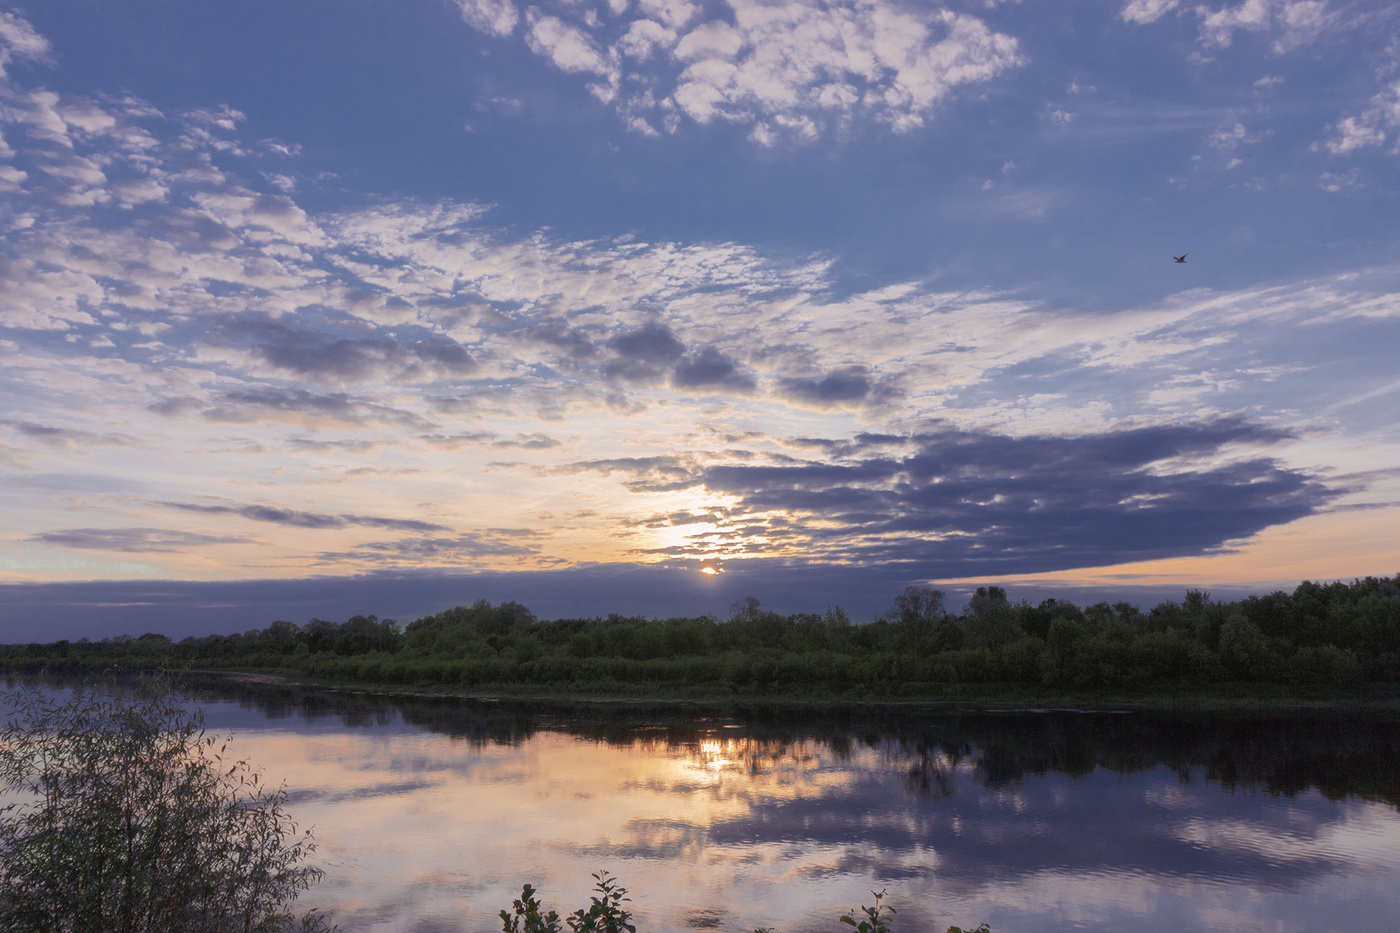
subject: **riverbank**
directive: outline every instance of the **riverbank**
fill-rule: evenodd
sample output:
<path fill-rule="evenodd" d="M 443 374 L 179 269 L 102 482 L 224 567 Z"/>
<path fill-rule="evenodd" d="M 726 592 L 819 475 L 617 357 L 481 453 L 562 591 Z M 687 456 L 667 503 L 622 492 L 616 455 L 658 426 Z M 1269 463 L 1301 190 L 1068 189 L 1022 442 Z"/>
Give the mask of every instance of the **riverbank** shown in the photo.
<path fill-rule="evenodd" d="M 1346 691 L 1301 690 L 1247 683 L 1216 685 L 1209 691 L 1098 692 L 1034 691 L 1017 684 L 937 685 L 938 689 L 919 693 L 849 691 L 841 694 L 766 690 L 727 691 L 718 689 L 670 688 L 656 684 L 603 684 L 547 689 L 535 685 L 495 684 L 470 688 L 448 685 L 392 685 L 343 679 L 308 678 L 296 671 L 261 668 L 110 667 L 100 670 L 59 665 L 0 665 L 0 677 L 45 676 L 132 679 L 159 673 L 194 685 L 204 681 L 358 694 L 366 696 L 611 706 L 647 705 L 711 710 L 738 705 L 810 710 L 874 707 L 984 712 L 1191 712 L 1221 714 L 1261 712 L 1288 713 L 1359 711 L 1400 715 L 1400 691 L 1385 683 Z"/>

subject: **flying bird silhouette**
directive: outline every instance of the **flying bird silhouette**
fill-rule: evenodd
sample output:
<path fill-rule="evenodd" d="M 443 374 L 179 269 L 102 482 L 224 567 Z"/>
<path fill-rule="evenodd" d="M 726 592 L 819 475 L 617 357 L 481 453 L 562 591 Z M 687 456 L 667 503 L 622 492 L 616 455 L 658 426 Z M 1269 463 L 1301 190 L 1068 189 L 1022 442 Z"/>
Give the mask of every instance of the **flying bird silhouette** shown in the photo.
<path fill-rule="evenodd" d="M 1180 256 L 1175 256 L 1174 259 L 1176 263 L 1185 263 L 1187 253 L 1184 253 Z"/>

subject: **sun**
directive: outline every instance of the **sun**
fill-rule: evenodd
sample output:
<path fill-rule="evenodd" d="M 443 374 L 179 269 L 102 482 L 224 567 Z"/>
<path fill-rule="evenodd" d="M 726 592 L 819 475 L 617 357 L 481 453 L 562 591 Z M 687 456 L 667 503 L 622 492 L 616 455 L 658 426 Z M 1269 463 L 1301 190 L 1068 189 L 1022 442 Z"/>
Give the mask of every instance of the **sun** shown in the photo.
<path fill-rule="evenodd" d="M 710 576 L 724 573 L 718 566 L 718 560 L 745 556 L 742 537 L 737 536 L 728 514 L 737 501 L 727 497 L 697 495 L 692 492 L 666 500 L 659 514 L 644 522 L 654 550 L 669 552 L 673 557 L 690 557 L 702 562 L 700 572 Z"/>

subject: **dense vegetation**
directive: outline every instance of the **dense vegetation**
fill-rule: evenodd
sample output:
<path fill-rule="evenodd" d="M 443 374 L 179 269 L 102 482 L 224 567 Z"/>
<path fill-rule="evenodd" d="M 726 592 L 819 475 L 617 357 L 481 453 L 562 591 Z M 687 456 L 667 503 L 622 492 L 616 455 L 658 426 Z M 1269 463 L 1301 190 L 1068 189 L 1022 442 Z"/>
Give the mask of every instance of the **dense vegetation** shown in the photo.
<path fill-rule="evenodd" d="M 290 906 L 298 894 L 321 877 L 321 871 L 302 864 L 315 848 L 309 833 L 300 833 L 285 809 L 286 791 L 262 786 L 258 773 L 243 761 L 230 762 L 178 697 L 163 689 L 139 695 L 78 690 L 67 700 L 33 688 L 6 693 L 2 702 L 9 715 L 0 731 L 0 927 L 4 933 L 317 933 L 330 929 L 314 911 L 297 914 Z"/>
<path fill-rule="evenodd" d="M 939 591 L 915 586 L 898 595 L 886 616 L 869 624 L 854 624 L 843 610 L 785 616 L 764 610 L 755 598 L 736 605 L 726 621 L 710 617 L 658 619 L 620 617 L 540 621 L 521 604 L 478 602 L 419 619 L 402 628 L 395 621 L 360 615 L 340 624 L 314 619 L 302 627 L 282 620 L 241 635 L 192 637 L 176 643 L 161 635 L 0 647 L 0 667 L 27 672 L 149 668 L 233 668 L 277 671 L 329 681 L 464 689 L 677 696 L 934 697 L 962 691 L 1063 693 L 1369 691 L 1392 696 L 1400 682 L 1400 580 L 1400 576 L 1328 583 L 1304 582 L 1294 590 L 1223 603 L 1198 590 L 1145 611 L 1124 601 L 1079 607 L 1067 601 L 1011 602 L 1001 587 L 981 587 L 961 613 L 949 612 Z"/>

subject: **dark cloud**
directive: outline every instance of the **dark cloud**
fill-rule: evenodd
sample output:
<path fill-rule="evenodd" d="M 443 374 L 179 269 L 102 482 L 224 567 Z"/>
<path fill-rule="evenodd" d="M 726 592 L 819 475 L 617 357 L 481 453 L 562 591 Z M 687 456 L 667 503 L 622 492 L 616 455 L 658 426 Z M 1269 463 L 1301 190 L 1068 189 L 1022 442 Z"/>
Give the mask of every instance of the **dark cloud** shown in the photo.
<path fill-rule="evenodd" d="M 754 379 L 739 368 L 736 362 L 714 347 L 706 347 L 700 353 L 687 356 L 677 364 L 672 375 L 672 386 L 685 389 L 724 389 L 741 392 L 751 392 L 755 386 Z"/>
<path fill-rule="evenodd" d="M 757 387 L 754 377 L 732 357 L 712 345 L 692 350 L 666 325 L 655 322 L 615 333 L 601 345 L 585 332 L 561 320 L 549 320 L 520 331 L 525 339 L 551 347 L 563 355 L 562 364 L 571 369 L 605 354 L 601 363 L 593 363 L 606 378 L 644 384 L 658 384 L 668 381 L 672 387 L 681 390 L 718 391 L 749 393 Z"/>
<path fill-rule="evenodd" d="M 370 337 L 338 337 L 317 331 L 290 327 L 278 322 L 260 319 L 227 318 L 207 338 L 211 345 L 244 349 L 275 367 L 301 376 L 330 381 L 356 381 L 390 377 L 403 381 L 465 376 L 476 368 L 476 362 L 462 346 L 449 338 L 436 336 L 405 342 L 385 333 Z"/>
<path fill-rule="evenodd" d="M 410 620 L 480 599 L 523 602 L 542 618 L 595 617 L 614 613 L 662 618 L 710 613 L 723 618 L 733 603 L 755 595 L 764 607 L 781 613 L 818 612 L 837 604 L 862 621 L 889 610 L 892 598 L 907 586 L 928 582 L 923 568 L 901 564 L 839 565 L 754 558 L 724 564 L 724 573 L 708 577 L 697 572 L 695 561 L 596 564 L 574 568 L 486 573 L 405 567 L 355 575 L 223 581 L 137 580 L 72 581 L 53 583 L 0 583 L 0 644 L 152 631 L 175 637 L 245 631 L 283 618 L 301 623 L 314 617 L 336 619 L 371 613 L 387 618 Z M 1136 585 L 1126 580 L 1106 590 L 1051 587 L 1041 584 L 1013 587 L 1010 596 L 1036 602 L 1050 596 L 1086 604 L 1124 599 L 1145 607 L 1168 599 L 1181 600 L 1184 588 Z M 971 596 L 971 587 L 943 584 L 954 607 Z M 1214 586 L 1215 598 L 1241 598 L 1249 591 Z M 1299 581 L 1292 579 L 1263 589 L 1292 587 Z"/>
<path fill-rule="evenodd" d="M 786 443 L 797 448 L 816 448 L 831 456 L 846 456 L 876 447 L 900 447 L 908 445 L 911 441 L 911 437 L 900 435 L 861 433 L 848 440 L 803 437 L 789 439 Z"/>
<path fill-rule="evenodd" d="M 303 389 L 262 386 L 241 390 L 228 391 L 222 394 L 217 402 L 203 409 L 202 416 L 209 421 L 235 423 L 253 423 L 265 420 L 270 416 L 291 416 L 353 424 L 378 421 L 402 425 L 420 425 L 422 420 L 411 413 L 355 398 L 345 393 L 316 394 Z"/>
<path fill-rule="evenodd" d="M 213 505 L 172 502 L 161 502 L 160 505 L 181 510 L 209 514 L 235 515 L 249 520 L 267 522 L 293 527 L 313 529 L 342 528 L 353 525 L 408 531 L 445 531 L 450 530 L 447 526 L 419 520 L 387 518 L 374 516 L 344 515 L 283 509 L 257 505 Z"/>
<path fill-rule="evenodd" d="M 874 379 L 868 367 L 856 365 L 839 368 L 818 377 L 782 378 L 778 380 L 778 395 L 798 403 L 821 408 L 839 407 L 887 400 L 899 394 L 893 388 Z"/>
<path fill-rule="evenodd" d="M 608 347 L 622 357 L 633 359 L 653 359 L 673 360 L 684 354 L 684 346 L 666 326 L 653 323 L 615 336 L 608 341 Z"/>
<path fill-rule="evenodd" d="M 147 410 L 153 413 L 166 416 L 176 416 L 200 409 L 201 403 L 194 398 L 183 396 L 175 396 L 162 399 L 147 406 Z"/>
<path fill-rule="evenodd" d="M 378 442 L 367 440 L 348 439 L 334 440 L 324 440 L 308 437 L 294 437 L 287 440 L 287 446 L 292 449 L 318 452 L 333 451 L 368 452 L 379 446 Z"/>
<path fill-rule="evenodd" d="M 498 529 L 483 533 L 472 533 L 443 537 L 422 537 L 361 544 L 348 551 L 320 553 L 318 560 L 334 563 L 349 560 L 373 560 L 388 563 L 473 559 L 485 557 L 537 555 L 537 549 L 525 544 L 517 543 L 519 539 L 534 536 L 529 531 Z"/>
<path fill-rule="evenodd" d="M 216 536 L 172 530 L 149 528 L 116 528 L 112 529 L 78 528 L 31 535 L 28 540 L 63 548 L 125 552 L 176 552 L 205 545 L 248 542 L 248 538 L 229 536 Z"/>
<path fill-rule="evenodd" d="M 607 346 L 616 356 L 602 367 L 605 375 L 634 382 L 655 382 L 661 380 L 672 365 L 685 354 L 685 346 L 666 326 L 652 323 L 637 329 L 617 334 L 607 341 Z"/>
<path fill-rule="evenodd" d="M 411 341 L 406 346 L 421 362 L 435 365 L 440 371 L 463 375 L 475 369 L 477 364 L 464 347 L 450 338 L 439 336 Z"/>
<path fill-rule="evenodd" d="M 910 437 L 915 452 L 906 456 L 875 456 L 844 462 L 794 462 L 769 465 L 717 465 L 694 469 L 688 480 L 677 477 L 684 464 L 672 464 L 665 474 L 649 463 L 613 463 L 638 475 L 630 487 L 642 490 L 699 487 L 740 499 L 730 516 L 731 524 L 700 544 L 678 546 L 657 552 L 702 558 L 717 543 L 751 552 L 745 540 L 757 526 L 780 548 L 799 548 L 815 559 L 919 564 L 932 577 L 1040 572 L 1209 553 L 1270 527 L 1312 514 L 1344 491 L 1266 458 L 1226 459 L 1226 446 L 1276 444 L 1290 435 L 1233 418 L 1193 424 L 1150 427 L 1078 437 L 986 435 L 954 430 Z M 787 525 L 774 524 L 773 516 L 785 517 Z"/>
<path fill-rule="evenodd" d="M 598 349 L 593 340 L 582 331 L 559 320 L 549 320 L 525 328 L 522 333 L 528 339 L 555 348 L 572 360 L 584 360 L 592 358 L 597 355 Z"/>
<path fill-rule="evenodd" d="M 137 439 L 129 436 L 117 434 L 98 434 L 86 431 L 62 428 L 25 421 L 0 419 L 0 425 L 11 428 L 16 434 L 53 447 L 71 447 L 77 444 L 109 446 L 132 446 L 139 443 Z"/>

